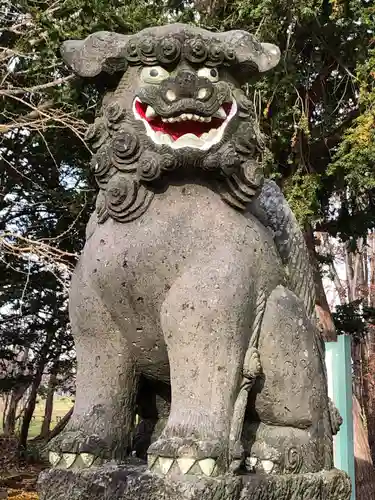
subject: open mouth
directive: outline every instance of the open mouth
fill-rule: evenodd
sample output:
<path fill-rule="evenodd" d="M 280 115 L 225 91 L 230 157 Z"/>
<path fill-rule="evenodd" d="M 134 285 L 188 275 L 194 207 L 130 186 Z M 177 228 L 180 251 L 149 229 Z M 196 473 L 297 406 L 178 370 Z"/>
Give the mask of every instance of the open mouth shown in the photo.
<path fill-rule="evenodd" d="M 165 144 L 174 149 L 177 149 L 186 147 L 207 150 L 220 141 L 229 122 L 237 112 L 237 106 L 234 100 L 229 103 L 225 103 L 211 116 L 202 116 L 198 114 L 188 113 L 184 113 L 166 118 L 159 116 L 151 106 L 136 98 L 133 104 L 133 110 L 135 118 L 144 122 L 147 134 L 157 145 Z"/>

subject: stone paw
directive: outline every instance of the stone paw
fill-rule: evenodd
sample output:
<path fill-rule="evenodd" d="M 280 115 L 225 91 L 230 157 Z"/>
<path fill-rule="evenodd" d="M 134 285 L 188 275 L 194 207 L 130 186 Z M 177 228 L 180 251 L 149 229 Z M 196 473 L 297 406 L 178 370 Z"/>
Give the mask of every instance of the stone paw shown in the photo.
<path fill-rule="evenodd" d="M 259 376 L 262 372 L 262 368 L 259 351 L 256 348 L 252 347 L 248 349 L 245 357 L 243 369 L 243 376 L 250 379 L 254 379 Z"/>
<path fill-rule="evenodd" d="M 63 432 L 50 442 L 47 448 L 49 455 L 49 461 L 53 467 L 63 468 L 67 469 L 74 468 L 88 468 L 95 465 L 99 465 L 103 463 L 105 459 L 111 459 L 111 452 L 107 442 L 95 435 L 89 436 L 80 431 L 74 431 L 72 430 Z"/>
<path fill-rule="evenodd" d="M 217 441 L 195 441 L 187 439 L 177 438 L 163 439 L 161 438 L 150 446 L 148 453 L 148 467 L 150 471 L 163 475 L 198 475 L 212 477 L 220 475 L 224 473 L 225 469 L 223 461 L 222 444 Z"/>

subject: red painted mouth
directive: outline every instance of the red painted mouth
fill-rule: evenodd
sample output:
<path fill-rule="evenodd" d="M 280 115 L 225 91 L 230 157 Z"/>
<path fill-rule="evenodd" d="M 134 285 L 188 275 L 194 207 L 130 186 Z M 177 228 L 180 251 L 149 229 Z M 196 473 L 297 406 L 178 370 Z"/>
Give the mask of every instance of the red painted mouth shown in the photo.
<path fill-rule="evenodd" d="M 135 105 L 135 109 L 139 116 L 139 117 L 148 122 L 154 132 L 161 132 L 168 135 L 174 140 L 176 140 L 186 134 L 192 134 L 199 137 L 213 129 L 217 129 L 223 124 L 230 112 L 232 107 L 232 103 L 224 103 L 220 109 L 222 117 L 213 116 L 211 117 L 205 117 L 190 113 L 184 113 L 174 117 L 164 119 L 157 115 L 151 107 L 153 116 L 146 116 L 149 106 L 146 104 L 136 100 Z"/>

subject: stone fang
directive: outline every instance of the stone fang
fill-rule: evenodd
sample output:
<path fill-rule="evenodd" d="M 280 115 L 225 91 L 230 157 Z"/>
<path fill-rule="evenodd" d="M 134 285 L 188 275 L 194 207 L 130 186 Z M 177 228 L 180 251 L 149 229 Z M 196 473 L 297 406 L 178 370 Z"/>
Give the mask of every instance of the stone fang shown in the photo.
<path fill-rule="evenodd" d="M 217 118 L 224 119 L 224 121 L 227 117 L 225 110 L 224 111 L 223 107 L 220 107 L 218 111 L 214 114 L 214 117 L 219 117 Z"/>
<path fill-rule="evenodd" d="M 149 105 L 148 106 L 145 114 L 146 118 L 147 118 L 151 119 L 157 116 L 155 111 L 153 107 Z"/>

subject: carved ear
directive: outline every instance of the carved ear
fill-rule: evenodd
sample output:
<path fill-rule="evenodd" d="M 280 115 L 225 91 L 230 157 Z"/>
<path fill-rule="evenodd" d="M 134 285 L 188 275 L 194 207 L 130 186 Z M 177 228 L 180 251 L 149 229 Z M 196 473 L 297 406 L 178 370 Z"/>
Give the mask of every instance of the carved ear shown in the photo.
<path fill-rule="evenodd" d="M 104 71 L 110 73 L 118 71 L 126 70 L 127 65 L 127 61 L 125 57 L 125 48 L 130 36 L 122 35 L 110 32 L 102 31 L 90 35 L 84 40 L 70 40 L 63 43 L 61 51 L 64 62 L 77 74 L 82 77 L 95 77 Z"/>
<path fill-rule="evenodd" d="M 235 52 L 237 61 L 243 74 L 239 75 L 241 79 L 245 79 L 253 73 L 254 73 L 254 68 L 260 72 L 268 71 L 277 65 L 280 59 L 280 51 L 277 46 L 269 43 L 261 43 L 253 36 L 247 32 L 239 30 L 234 30 L 223 34 L 228 44 L 233 47 Z"/>
<path fill-rule="evenodd" d="M 258 66 L 259 67 L 259 71 L 264 72 L 269 70 L 275 67 L 279 63 L 281 55 L 280 49 L 276 45 L 268 43 L 260 43 L 263 49 L 263 53 L 260 58 Z"/>

